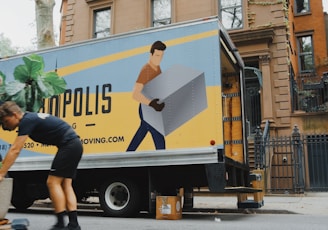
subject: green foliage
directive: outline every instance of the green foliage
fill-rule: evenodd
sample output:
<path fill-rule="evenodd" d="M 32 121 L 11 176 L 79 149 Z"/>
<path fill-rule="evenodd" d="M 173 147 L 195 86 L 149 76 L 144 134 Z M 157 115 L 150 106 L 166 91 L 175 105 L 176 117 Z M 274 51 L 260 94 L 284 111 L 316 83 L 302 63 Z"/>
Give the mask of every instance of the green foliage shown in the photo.
<path fill-rule="evenodd" d="M 18 53 L 18 49 L 17 47 L 13 47 L 11 42 L 10 39 L 6 38 L 3 33 L 0 33 L 0 58 L 7 57 L 7 56 L 11 56 Z"/>
<path fill-rule="evenodd" d="M 15 101 L 24 111 L 38 112 L 43 104 L 43 100 L 50 97 L 61 94 L 61 93 L 65 92 L 66 87 L 66 83 L 64 79 L 58 76 L 57 72 L 44 72 L 44 61 L 42 57 L 35 54 L 23 57 L 24 64 L 18 65 L 15 69 L 13 74 L 15 80 L 10 82 L 5 82 L 6 77 L 0 70 L 0 77 L 3 79 L 2 84 L 0 87 L 0 100 L 5 101 Z"/>

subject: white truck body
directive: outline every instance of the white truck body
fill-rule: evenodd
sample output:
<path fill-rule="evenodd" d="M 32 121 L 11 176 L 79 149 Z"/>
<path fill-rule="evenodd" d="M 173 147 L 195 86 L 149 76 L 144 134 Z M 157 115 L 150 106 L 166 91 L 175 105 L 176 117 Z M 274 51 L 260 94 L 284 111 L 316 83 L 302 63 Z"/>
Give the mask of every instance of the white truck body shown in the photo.
<path fill-rule="evenodd" d="M 46 71 L 55 71 L 67 81 L 67 89 L 64 94 L 45 100 L 44 106 L 40 112 L 50 113 L 67 121 L 80 135 L 84 150 L 75 185 L 79 199 L 95 192 L 99 194 L 100 202 L 106 214 L 113 216 L 130 216 L 141 210 L 154 211 L 154 197 L 158 194 L 169 195 L 181 187 L 190 192 L 196 187 L 208 187 L 212 193 L 227 193 L 227 188 L 238 187 L 249 188 L 249 166 L 248 166 L 243 97 L 244 93 L 243 62 L 227 33 L 219 22 L 217 17 L 177 24 L 144 30 L 71 44 L 38 51 L 37 54 L 44 58 Z M 15 184 L 12 204 L 18 208 L 28 208 L 36 199 L 47 198 L 47 192 L 44 184 L 52 160 L 56 151 L 55 147 L 42 145 L 29 139 L 18 159 L 10 170 L 9 175 L 14 178 Z M 141 67 L 148 61 L 150 45 L 157 40 L 164 42 L 167 47 L 161 64 L 162 74 L 144 87 L 144 93 L 147 97 L 158 98 L 166 103 L 163 111 L 157 112 L 147 105 L 142 104 L 142 110 L 146 121 L 161 132 L 165 138 L 166 148 L 156 151 L 153 140 L 149 132 L 135 151 L 127 152 L 127 146 L 138 128 L 140 121 L 138 110 L 139 104 L 131 95 Z M 15 67 L 21 63 L 24 54 L 0 60 L 0 70 L 10 79 Z M 2 131 L 0 138 L 0 154 L 4 156 L 17 133 Z M 225 106 L 227 99 L 235 96 L 239 98 L 238 116 L 228 115 Z M 125 198 L 121 205 L 112 203 L 110 196 L 121 187 Z M 238 140 L 225 137 L 230 133 L 239 133 Z M 229 84 L 236 90 L 232 92 L 223 89 Z M 238 122 L 238 129 L 232 130 L 234 120 Z M 239 150 L 234 150 L 234 143 L 240 146 Z M 225 121 L 230 121 L 230 126 L 225 127 Z"/>

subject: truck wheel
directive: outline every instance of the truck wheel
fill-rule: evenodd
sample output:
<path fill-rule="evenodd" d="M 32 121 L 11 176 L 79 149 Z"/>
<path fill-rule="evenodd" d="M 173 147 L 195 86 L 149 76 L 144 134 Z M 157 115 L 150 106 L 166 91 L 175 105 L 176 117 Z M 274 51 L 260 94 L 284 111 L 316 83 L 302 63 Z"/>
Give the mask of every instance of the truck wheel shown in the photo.
<path fill-rule="evenodd" d="M 106 215 L 116 217 L 130 217 L 134 216 L 138 214 L 140 210 L 140 191 L 138 187 L 135 183 L 130 180 L 124 179 L 120 179 L 118 180 L 111 180 L 104 183 L 101 187 L 99 191 L 99 198 L 100 204 L 102 208 Z"/>
<path fill-rule="evenodd" d="M 11 203 L 16 209 L 21 210 L 25 210 L 31 206 L 34 202 L 34 199 L 28 196 L 26 185 L 18 182 L 14 180 L 12 197 L 11 202 Z"/>

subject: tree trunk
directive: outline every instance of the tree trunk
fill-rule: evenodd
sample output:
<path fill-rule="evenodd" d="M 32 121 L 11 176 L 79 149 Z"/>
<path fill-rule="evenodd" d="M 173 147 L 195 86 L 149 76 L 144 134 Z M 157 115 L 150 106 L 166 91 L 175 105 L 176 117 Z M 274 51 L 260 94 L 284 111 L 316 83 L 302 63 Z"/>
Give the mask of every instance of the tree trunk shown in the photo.
<path fill-rule="evenodd" d="M 53 11 L 55 4 L 55 0 L 35 0 L 36 23 L 37 27 L 37 43 L 38 49 L 41 49 L 55 46 L 55 42 L 53 24 Z"/>

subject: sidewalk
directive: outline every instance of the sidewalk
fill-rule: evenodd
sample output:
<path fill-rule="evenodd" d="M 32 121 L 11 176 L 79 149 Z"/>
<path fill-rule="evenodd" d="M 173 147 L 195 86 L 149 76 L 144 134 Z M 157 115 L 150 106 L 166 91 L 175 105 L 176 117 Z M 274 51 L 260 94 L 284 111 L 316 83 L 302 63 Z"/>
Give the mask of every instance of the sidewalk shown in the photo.
<path fill-rule="evenodd" d="M 255 213 L 285 213 L 296 214 L 319 215 L 328 215 L 328 192 L 306 192 L 308 193 L 297 195 L 266 195 L 264 198 L 264 206 L 258 209 L 253 209 L 248 211 Z M 227 211 L 238 211 L 237 204 L 237 200 L 236 196 L 222 196 L 218 197 L 210 196 L 206 197 L 202 196 L 195 196 L 194 201 L 194 207 L 201 209 L 217 209 Z M 248 199 L 252 199 L 251 197 Z"/>
<path fill-rule="evenodd" d="M 199 196 L 201 195 L 194 196 L 194 207 L 195 211 L 208 212 L 237 213 L 247 213 L 270 214 L 294 214 L 317 215 L 328 215 L 328 192 L 306 192 L 308 193 L 296 195 L 292 194 L 286 195 L 281 194 L 277 195 L 266 195 L 264 198 L 264 206 L 258 209 L 241 210 L 237 208 L 237 195 L 223 196 Z M 91 203 L 82 203 L 78 204 L 78 208 L 82 210 L 85 209 L 91 209 L 100 211 L 101 209 L 98 202 L 98 198 L 94 197 L 87 200 Z M 51 201 L 48 199 L 35 202 L 34 207 L 39 207 L 52 208 Z M 252 197 L 248 198 L 252 200 Z"/>

